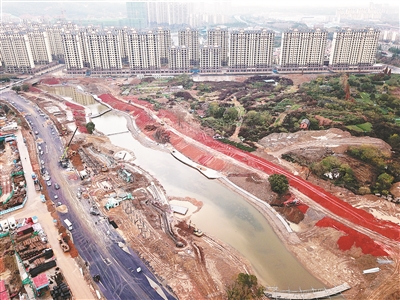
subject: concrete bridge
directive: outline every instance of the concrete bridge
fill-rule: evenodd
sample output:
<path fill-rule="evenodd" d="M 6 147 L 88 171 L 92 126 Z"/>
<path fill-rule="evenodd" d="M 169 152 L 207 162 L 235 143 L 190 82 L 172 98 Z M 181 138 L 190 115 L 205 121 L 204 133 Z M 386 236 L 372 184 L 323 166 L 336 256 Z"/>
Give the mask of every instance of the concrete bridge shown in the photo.
<path fill-rule="evenodd" d="M 268 288 L 263 292 L 268 298 L 273 299 L 279 299 L 294 300 L 317 299 L 322 299 L 339 294 L 351 288 L 349 284 L 344 283 L 340 285 L 329 289 L 317 289 L 294 291 L 273 291 L 272 292 L 273 288 Z"/>

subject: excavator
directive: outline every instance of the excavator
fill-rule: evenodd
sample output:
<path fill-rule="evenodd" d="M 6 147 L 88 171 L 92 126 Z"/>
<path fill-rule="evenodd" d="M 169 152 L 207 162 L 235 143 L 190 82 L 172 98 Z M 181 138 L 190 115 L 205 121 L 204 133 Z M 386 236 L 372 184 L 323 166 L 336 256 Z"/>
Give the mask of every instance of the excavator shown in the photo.
<path fill-rule="evenodd" d="M 76 133 L 78 129 L 78 127 L 77 126 L 72 136 L 64 150 L 63 154 L 60 159 L 60 163 L 63 168 L 67 168 L 68 166 L 68 157 L 67 153 L 70 145 L 74 136 Z"/>

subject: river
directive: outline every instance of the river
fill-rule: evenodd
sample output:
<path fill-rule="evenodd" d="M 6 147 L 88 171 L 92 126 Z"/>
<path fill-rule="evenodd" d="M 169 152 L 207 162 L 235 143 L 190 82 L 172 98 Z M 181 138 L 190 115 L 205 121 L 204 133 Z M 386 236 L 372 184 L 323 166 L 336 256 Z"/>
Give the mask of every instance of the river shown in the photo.
<path fill-rule="evenodd" d="M 135 163 L 145 169 L 161 183 L 170 197 L 191 197 L 203 202 L 203 206 L 200 211 L 192 215 L 191 220 L 198 228 L 216 238 L 230 245 L 242 254 L 252 265 L 260 282 L 264 285 L 293 290 L 324 287 L 322 283 L 310 274 L 285 247 L 265 218 L 240 195 L 234 192 L 215 180 L 209 180 L 197 171 L 181 163 L 168 153 L 147 148 L 134 139 L 130 133 L 124 133 L 109 136 L 112 143 L 116 145 L 133 151 L 136 157 Z M 127 131 L 125 118 L 110 112 L 100 117 L 92 119 L 97 129 L 105 134 Z M 93 115 L 108 109 L 93 100 L 88 102 L 85 96 L 83 102 L 81 96 L 74 98 L 75 93 L 69 90 L 65 96 L 73 98 L 90 109 Z M 62 87 L 63 91 L 58 90 L 56 94 L 62 95 L 66 89 Z"/>
<path fill-rule="evenodd" d="M 249 260 L 256 272 L 257 276 L 263 284 L 280 288 L 303 289 L 321 287 L 321 283 L 310 274 L 293 256 L 284 246 L 264 217 L 238 194 L 225 187 L 217 181 L 208 179 L 195 170 L 181 163 L 168 153 L 151 149 L 143 146 L 128 133 L 109 136 L 113 144 L 132 150 L 136 157 L 135 163 L 157 178 L 164 187 L 168 195 L 174 197 L 192 197 L 203 202 L 203 208 L 191 217 L 192 222 L 203 231 L 229 244 L 236 249 Z M 97 129 L 106 134 L 126 131 L 126 119 L 110 112 L 101 117 L 93 119 Z M 88 106 L 95 115 L 99 110 L 99 104 Z"/>

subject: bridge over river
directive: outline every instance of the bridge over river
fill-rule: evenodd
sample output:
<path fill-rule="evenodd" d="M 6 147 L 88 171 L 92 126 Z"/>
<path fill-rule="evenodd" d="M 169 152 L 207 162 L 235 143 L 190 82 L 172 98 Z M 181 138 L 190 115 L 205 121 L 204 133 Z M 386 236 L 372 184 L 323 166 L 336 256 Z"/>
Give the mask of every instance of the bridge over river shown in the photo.
<path fill-rule="evenodd" d="M 91 119 L 99 117 L 113 110 L 110 108 L 104 111 L 94 115 L 90 115 L 90 118 L 93 118 Z"/>
<path fill-rule="evenodd" d="M 344 283 L 340 285 L 329 289 L 318 289 L 294 291 L 272 291 L 273 288 L 268 288 L 264 293 L 268 298 L 273 299 L 279 299 L 294 300 L 317 299 L 322 299 L 339 294 L 351 288 L 349 284 Z"/>

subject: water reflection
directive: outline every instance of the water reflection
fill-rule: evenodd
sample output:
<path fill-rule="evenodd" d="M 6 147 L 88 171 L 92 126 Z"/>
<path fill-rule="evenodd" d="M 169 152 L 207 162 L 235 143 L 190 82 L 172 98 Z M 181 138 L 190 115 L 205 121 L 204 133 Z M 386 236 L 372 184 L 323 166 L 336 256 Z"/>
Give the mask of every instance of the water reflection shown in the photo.
<path fill-rule="evenodd" d="M 49 92 L 50 93 L 62 96 L 71 98 L 76 102 L 83 105 L 90 105 L 95 104 L 97 103 L 91 95 L 91 94 L 79 90 L 73 87 L 69 86 L 50 86 L 42 85 L 44 86 L 40 86 L 40 88 Z M 98 108 L 101 109 L 102 105 Z"/>

